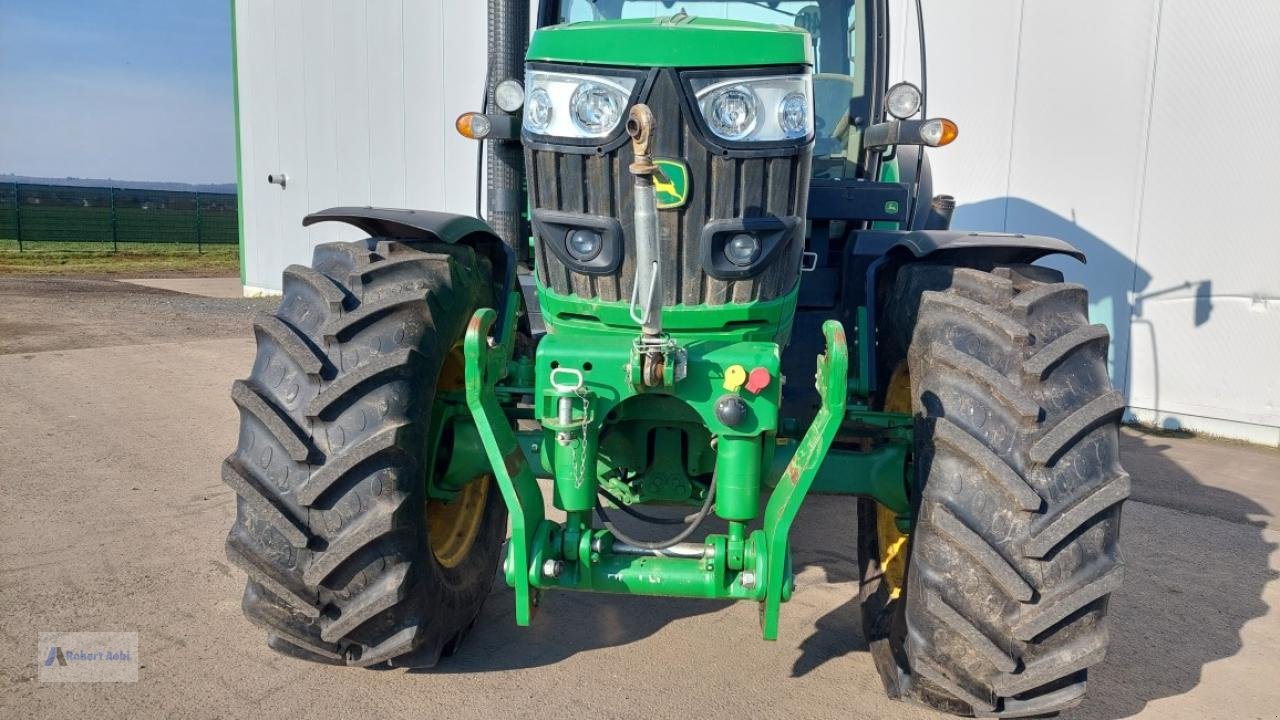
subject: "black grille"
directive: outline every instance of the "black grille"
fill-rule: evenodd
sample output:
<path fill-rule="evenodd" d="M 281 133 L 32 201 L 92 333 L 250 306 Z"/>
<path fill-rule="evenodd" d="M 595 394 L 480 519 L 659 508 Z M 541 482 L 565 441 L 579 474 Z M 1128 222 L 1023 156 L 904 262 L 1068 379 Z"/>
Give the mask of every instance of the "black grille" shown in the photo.
<path fill-rule="evenodd" d="M 749 217 L 805 216 L 811 152 L 807 148 L 783 157 L 731 157 L 715 154 L 698 142 L 696 124 L 684 121 L 678 77 L 673 70 L 658 73 L 647 99 L 656 119 L 654 156 L 683 159 L 690 168 L 688 201 L 683 208 L 659 211 L 659 251 L 662 257 L 664 305 L 741 303 L 779 298 L 792 290 L 798 280 L 803 246 L 802 236 L 795 237 L 771 265 L 751 279 L 717 280 L 702 271 L 701 230 L 709 220 Z M 544 247 L 545 238 L 538 238 L 536 266 L 541 282 L 556 292 L 607 301 L 630 300 L 634 276 L 633 180 L 626 168 L 633 159 L 629 142 L 603 154 L 564 151 L 572 149 L 525 149 L 532 208 L 616 217 L 622 224 L 625 248 L 622 264 L 609 275 L 591 275 L 575 272 Z"/>

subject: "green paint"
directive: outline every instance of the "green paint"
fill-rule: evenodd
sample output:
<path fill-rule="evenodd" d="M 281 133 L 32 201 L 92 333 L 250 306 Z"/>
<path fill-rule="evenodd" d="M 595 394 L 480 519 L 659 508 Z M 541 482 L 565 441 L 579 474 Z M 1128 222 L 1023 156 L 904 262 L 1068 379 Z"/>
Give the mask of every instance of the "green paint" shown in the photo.
<path fill-rule="evenodd" d="M 698 305 L 683 305 L 667 306 L 662 309 L 663 328 L 674 335 L 706 334 L 719 338 L 746 341 L 767 341 L 784 343 L 789 336 L 799 291 L 799 285 L 791 293 L 776 300 L 716 306 Z M 630 317 L 627 302 L 610 302 L 557 293 L 539 283 L 537 291 L 544 322 L 556 331 L 617 335 L 633 338 L 638 327 Z"/>
<path fill-rule="evenodd" d="M 487 338 L 496 321 L 494 310 L 481 310 L 472 318 L 465 341 L 466 403 L 475 430 L 460 415 L 453 436 L 458 451 L 484 455 L 510 512 L 511 536 L 503 574 L 515 593 L 517 624 L 528 625 L 541 589 L 558 589 L 760 602 L 764 638 L 777 638 L 780 608 L 795 588 L 788 538 L 801 504 L 811 491 L 872 497 L 898 513 L 900 525 L 911 524 L 905 483 L 912 440 L 911 417 L 868 410 L 866 403 L 872 339 L 865 308 L 859 308 L 852 344 L 838 321 L 823 324 L 826 352 L 817 358 L 816 382 L 822 404 L 808 428 L 791 428 L 780 441 L 781 353 L 790 338 L 800 287 L 773 301 L 701 305 L 676 304 L 662 308 L 663 337 L 643 338 L 626 302 L 556 292 L 538 282 L 537 299 L 547 331 L 532 354 L 514 360 L 515 337 Z M 636 67 L 732 67 L 813 63 L 808 35 L 795 27 L 681 17 L 580 23 L 537 30 L 528 53 L 529 60 Z M 701 557 L 638 555 L 619 546 L 611 531 L 595 527 L 593 516 L 602 487 L 624 504 L 700 505 L 714 476 L 716 485 L 715 511 L 728 530 L 703 536 Z M 654 158 L 662 171 L 656 188 L 660 210 L 682 207 L 690 198 L 690 173 L 681 159 Z M 753 391 L 726 381 L 733 366 L 768 375 L 770 383 Z M 734 394 L 747 408 L 741 419 L 727 425 L 716 413 L 717 402 Z M 551 521 L 535 476 L 551 478 L 551 503 L 565 513 L 563 522 Z M 473 462 L 448 467 L 437 485 L 446 491 L 477 466 Z M 881 168 L 880 180 L 897 183 L 899 169 L 892 159 Z M 866 441 L 830 448 L 837 433 Z M 537 421 L 536 430 L 515 431 L 515 419 Z M 850 382 L 850 349 L 856 351 L 858 373 Z M 643 370 L 652 358 L 662 358 L 661 372 Z M 532 400 L 517 408 L 515 398 Z M 761 498 L 769 495 L 761 517 Z"/>
<path fill-rule="evenodd" d="M 847 342 L 842 325 L 836 320 L 827 320 L 823 326 L 827 351 L 817 359 L 816 383 L 822 405 L 771 495 L 765 511 L 763 534 L 765 541 L 767 569 L 764 577 L 766 588 L 762 618 L 762 632 L 766 640 L 777 640 L 780 603 L 789 597 L 794 580 L 790 567 L 789 532 L 796 516 L 819 470 L 843 419 L 846 403 L 848 364 Z"/>
<path fill-rule="evenodd" d="M 913 435 L 913 423 L 910 415 L 869 411 L 865 407 L 849 405 L 840 429 L 844 435 L 867 439 L 868 450 L 857 450 L 846 447 L 830 449 L 814 479 L 810 492 L 869 497 L 909 520 L 911 511 L 906 489 L 906 476 Z M 769 484 L 776 485 L 798 448 L 797 441 L 787 440 L 777 446 L 766 480 Z"/>
<path fill-rule="evenodd" d="M 242 287 L 247 284 L 245 230 L 244 189 L 242 163 L 242 153 L 238 57 L 236 11 L 235 6 L 237 0 L 230 0 L 232 57 L 233 97 L 233 110 L 235 130 L 237 196 L 239 272 Z"/>
<path fill-rule="evenodd" d="M 582 396 L 587 398 L 591 423 L 599 425 L 616 409 L 620 421 L 667 418 L 701 423 L 711 435 L 752 436 L 776 431 L 782 384 L 777 381 L 781 359 L 779 346 L 772 342 L 746 342 L 698 337 L 687 340 L 683 346 L 687 353 L 687 375 L 672 388 L 659 392 L 638 390 L 630 383 L 631 338 L 575 332 L 554 332 L 543 337 L 538 348 L 534 401 L 536 414 L 548 431 L 548 436 L 554 442 L 554 429 L 560 427 L 557 417 L 560 397 L 570 396 L 574 404 L 573 425 L 582 425 Z M 726 369 L 736 364 L 748 368 L 764 368 L 775 380 L 757 395 L 741 390 L 737 393 L 749 407 L 748 417 L 740 424 L 730 428 L 715 418 L 715 401 L 728 392 L 722 388 Z M 551 384 L 552 369 L 581 371 L 584 383 L 582 394 L 557 391 Z M 672 415 L 670 405 L 674 400 L 687 407 L 686 414 Z M 554 457 L 558 450 L 554 443 L 547 444 L 547 451 Z M 623 404 L 643 406 L 622 408 Z"/>
<path fill-rule="evenodd" d="M 689 191 L 689 172 L 687 164 L 680 160 L 663 158 L 654 158 L 654 162 L 661 172 L 661 176 L 655 179 L 655 191 L 658 210 L 682 208 L 687 202 Z"/>
<path fill-rule="evenodd" d="M 500 404 L 493 386 L 501 380 L 514 346 L 514 322 L 503 322 L 509 333 L 494 348 L 488 346 L 487 338 L 497 318 L 495 310 L 486 308 L 478 311 L 471 319 L 464 339 L 465 379 L 466 400 L 503 498 L 509 510 L 512 536 L 507 562 L 516 567 L 529 567 L 527 553 L 544 521 L 544 508 L 540 489 L 515 433 Z M 511 581 L 515 590 L 517 624 L 529 625 L 537 598 L 524 573 L 516 573 Z M 514 319 L 514 308 L 519 306 L 518 295 L 512 293 L 507 306 L 513 309 L 505 320 Z"/>
<path fill-rule="evenodd" d="M 639 67 L 722 67 L 800 64 L 813 65 L 812 50 L 808 34 L 798 27 L 686 16 L 574 23 L 540 29 L 534 33 L 527 55 L 527 60 L 571 63 Z"/>

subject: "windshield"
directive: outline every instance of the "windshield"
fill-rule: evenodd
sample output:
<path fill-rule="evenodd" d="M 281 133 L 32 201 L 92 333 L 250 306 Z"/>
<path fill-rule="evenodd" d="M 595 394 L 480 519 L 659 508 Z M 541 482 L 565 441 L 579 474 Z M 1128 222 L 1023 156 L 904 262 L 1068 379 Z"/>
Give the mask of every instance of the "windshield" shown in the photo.
<path fill-rule="evenodd" d="M 725 0 L 561 0 L 557 17 L 559 23 L 669 16 L 682 12 L 701 17 L 790 25 L 803 28 L 811 35 L 815 61 L 814 87 L 815 117 L 814 177 L 852 177 L 860 140 L 858 131 L 848 120 L 852 100 L 866 96 L 866 79 L 860 58 L 865 57 L 865 33 L 859 32 L 865 15 L 864 0 L 781 0 L 777 1 Z"/>

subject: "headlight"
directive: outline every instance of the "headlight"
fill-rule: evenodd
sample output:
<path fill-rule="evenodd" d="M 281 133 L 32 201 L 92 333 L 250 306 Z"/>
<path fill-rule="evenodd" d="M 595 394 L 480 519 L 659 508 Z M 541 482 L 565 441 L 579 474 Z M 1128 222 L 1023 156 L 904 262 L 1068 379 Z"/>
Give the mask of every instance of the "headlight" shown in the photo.
<path fill-rule="evenodd" d="M 713 132 L 723 138 L 733 140 L 743 139 L 755 129 L 759 102 L 750 88 L 740 85 L 716 92 L 708 101 L 709 110 L 706 114 L 706 119 Z"/>
<path fill-rule="evenodd" d="M 727 259 L 736 266 L 743 267 L 752 264 L 760 254 L 760 241 L 752 235 L 744 233 L 736 234 L 725 246 L 724 253 Z"/>
<path fill-rule="evenodd" d="M 501 82 L 496 86 L 494 94 L 496 105 L 505 112 L 514 113 L 520 109 L 524 101 L 524 89 L 518 81 L 509 79 Z"/>
<path fill-rule="evenodd" d="M 695 78 L 691 85 L 706 124 L 712 133 L 724 140 L 746 142 L 765 142 L 803 139 L 813 134 L 812 82 L 810 75 L 786 75 L 727 79 L 721 78 Z"/>
<path fill-rule="evenodd" d="M 578 261 L 587 262 L 592 260 L 599 256 L 603 246 L 601 234 L 592 230 L 577 229 L 570 232 L 566 240 L 566 244 L 569 254 Z"/>
<path fill-rule="evenodd" d="M 886 94 L 886 109 L 891 116 L 900 120 L 912 117 L 919 111 L 922 101 L 921 91 L 911 83 L 901 82 L 891 87 Z"/>
<path fill-rule="evenodd" d="M 628 98 L 613 88 L 594 82 L 582 82 L 574 91 L 570 101 L 571 118 L 576 126 L 588 136 L 605 136 L 616 127 Z"/>
<path fill-rule="evenodd" d="M 541 88 L 535 88 L 530 92 L 525 104 L 526 106 L 523 122 L 525 128 L 537 134 L 544 134 L 549 128 L 553 118 L 554 112 L 551 98 L 547 91 Z"/>
<path fill-rule="evenodd" d="M 534 70 L 529 70 L 526 76 L 526 89 L 524 129 L 534 134 L 574 139 L 602 139 L 611 135 L 617 128 L 624 114 L 637 80 L 633 77 L 588 75 Z M 535 105 L 540 106 L 535 114 Z"/>
<path fill-rule="evenodd" d="M 779 125 L 789 138 L 800 138 L 806 135 L 808 128 L 809 106 L 806 96 L 798 92 L 793 92 L 784 97 L 779 107 Z"/>

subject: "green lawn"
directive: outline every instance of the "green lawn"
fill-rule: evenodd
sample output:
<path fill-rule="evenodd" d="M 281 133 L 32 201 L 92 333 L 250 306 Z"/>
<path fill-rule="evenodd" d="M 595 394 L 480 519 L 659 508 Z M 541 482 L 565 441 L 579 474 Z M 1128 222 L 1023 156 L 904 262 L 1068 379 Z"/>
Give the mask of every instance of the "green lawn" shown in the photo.
<path fill-rule="evenodd" d="M 238 273 L 238 248 L 234 245 L 205 245 L 199 253 L 195 244 L 157 243 L 121 243 L 117 252 L 112 252 L 109 245 L 97 242 L 46 242 L 24 243 L 24 250 L 20 253 L 15 240 L 0 240 L 0 274 L 10 275 L 21 274 L 51 275 L 60 274 L 98 274 L 129 275 L 169 273 L 214 276 L 234 275 Z"/>

